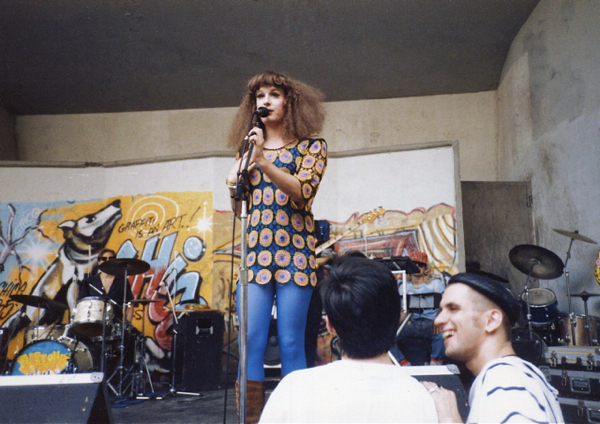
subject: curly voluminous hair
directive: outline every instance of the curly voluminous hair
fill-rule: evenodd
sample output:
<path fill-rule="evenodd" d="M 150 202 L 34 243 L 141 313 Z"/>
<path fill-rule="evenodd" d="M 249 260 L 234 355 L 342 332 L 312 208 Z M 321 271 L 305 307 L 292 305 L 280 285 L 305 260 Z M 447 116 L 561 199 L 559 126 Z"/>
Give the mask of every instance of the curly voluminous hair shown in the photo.
<path fill-rule="evenodd" d="M 283 90 L 286 101 L 286 113 L 284 119 L 284 138 L 288 140 L 299 139 L 318 134 L 321 130 L 325 119 L 325 115 L 322 103 L 324 96 L 319 90 L 299 81 L 294 80 L 283 74 L 270 71 L 265 71 L 253 77 L 248 83 L 248 90 L 241 103 L 232 125 L 228 140 L 228 146 L 238 151 L 243 147 L 245 137 L 248 129 L 247 127 L 249 119 L 256 108 L 256 93 L 261 87 L 274 86 Z"/>

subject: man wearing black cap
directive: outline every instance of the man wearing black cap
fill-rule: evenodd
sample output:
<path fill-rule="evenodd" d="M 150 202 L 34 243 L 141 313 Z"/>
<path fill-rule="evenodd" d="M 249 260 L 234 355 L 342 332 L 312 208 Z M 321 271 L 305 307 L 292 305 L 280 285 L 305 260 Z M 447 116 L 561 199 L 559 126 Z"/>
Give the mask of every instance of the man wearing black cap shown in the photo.
<path fill-rule="evenodd" d="M 469 397 L 470 409 L 468 423 L 540 422 L 553 423 L 564 422 L 556 391 L 547 381 L 539 369 L 532 364 L 518 357 L 512 347 L 510 339 L 511 329 L 519 316 L 519 304 L 513 295 L 502 283 L 483 275 L 462 272 L 451 278 L 440 302 L 440 312 L 434 322 L 442 331 L 447 356 L 455 360 L 462 361 L 476 377 L 471 388 Z M 457 408 L 454 392 L 443 389 L 432 383 L 426 381 L 425 386 L 432 395 L 438 411 L 439 422 L 462 422 Z"/>

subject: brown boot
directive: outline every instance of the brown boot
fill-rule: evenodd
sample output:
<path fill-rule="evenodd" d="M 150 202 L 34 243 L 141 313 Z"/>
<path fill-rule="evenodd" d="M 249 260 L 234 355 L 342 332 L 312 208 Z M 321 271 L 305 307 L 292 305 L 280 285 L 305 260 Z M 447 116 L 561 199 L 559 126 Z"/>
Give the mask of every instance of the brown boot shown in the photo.
<path fill-rule="evenodd" d="M 247 424 L 255 424 L 259 421 L 265 402 L 265 390 L 263 381 L 248 380 L 247 385 L 246 419 Z M 240 388 L 239 381 L 236 381 L 235 387 L 237 413 L 239 417 L 240 412 L 239 408 Z"/>
<path fill-rule="evenodd" d="M 255 424 L 259 421 L 265 402 L 265 386 L 263 381 L 247 380 L 247 418 L 246 420 L 248 424 Z"/>

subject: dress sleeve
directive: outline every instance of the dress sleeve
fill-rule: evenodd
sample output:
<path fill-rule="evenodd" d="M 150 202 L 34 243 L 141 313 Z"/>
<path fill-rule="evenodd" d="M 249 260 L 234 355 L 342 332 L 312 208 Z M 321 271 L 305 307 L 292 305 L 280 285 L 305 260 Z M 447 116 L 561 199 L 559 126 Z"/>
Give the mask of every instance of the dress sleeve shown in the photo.
<path fill-rule="evenodd" d="M 296 177 L 300 182 L 304 203 L 303 210 L 310 211 L 313 202 L 327 165 L 327 143 L 323 138 L 306 139 L 300 144 L 299 149 L 301 153 L 297 167 Z M 297 207 L 294 202 L 294 207 Z"/>

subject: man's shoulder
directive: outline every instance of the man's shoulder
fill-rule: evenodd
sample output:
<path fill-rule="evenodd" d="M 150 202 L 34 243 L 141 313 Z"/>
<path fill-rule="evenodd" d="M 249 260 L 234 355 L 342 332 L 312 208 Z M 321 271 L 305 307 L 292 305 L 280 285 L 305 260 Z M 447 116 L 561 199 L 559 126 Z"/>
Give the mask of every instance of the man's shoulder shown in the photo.
<path fill-rule="evenodd" d="M 516 356 L 498 358 L 489 361 L 479 375 L 482 385 L 497 384 L 501 385 L 504 381 L 507 384 L 513 384 L 518 381 L 525 379 L 539 379 L 541 372 L 535 365 Z"/>

